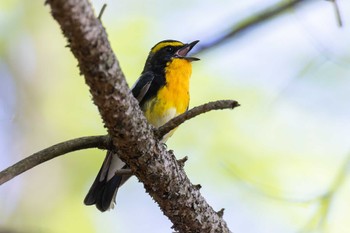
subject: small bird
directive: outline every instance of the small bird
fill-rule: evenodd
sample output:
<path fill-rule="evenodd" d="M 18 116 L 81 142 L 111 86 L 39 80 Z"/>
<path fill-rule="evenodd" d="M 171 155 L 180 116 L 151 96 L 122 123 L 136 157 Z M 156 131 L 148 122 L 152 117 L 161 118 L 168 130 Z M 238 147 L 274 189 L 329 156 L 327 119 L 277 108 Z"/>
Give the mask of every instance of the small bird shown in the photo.
<path fill-rule="evenodd" d="M 199 41 L 197 40 L 187 44 L 174 40 L 165 40 L 156 44 L 150 51 L 141 75 L 132 88 L 132 94 L 138 101 L 140 107 L 149 123 L 156 127 L 160 127 L 173 118 L 187 111 L 190 99 L 189 92 L 189 83 L 192 70 L 191 62 L 199 60 L 198 58 L 187 56 L 190 51 Z M 95 205 L 102 212 L 113 208 L 115 204 L 115 200 L 118 189 L 131 175 L 119 175 L 115 173 L 119 170 L 127 168 L 127 166 L 113 151 L 108 151 L 101 168 L 84 201 L 85 205 Z M 162 142 L 165 142 L 172 134 L 174 130 L 163 137 Z"/>

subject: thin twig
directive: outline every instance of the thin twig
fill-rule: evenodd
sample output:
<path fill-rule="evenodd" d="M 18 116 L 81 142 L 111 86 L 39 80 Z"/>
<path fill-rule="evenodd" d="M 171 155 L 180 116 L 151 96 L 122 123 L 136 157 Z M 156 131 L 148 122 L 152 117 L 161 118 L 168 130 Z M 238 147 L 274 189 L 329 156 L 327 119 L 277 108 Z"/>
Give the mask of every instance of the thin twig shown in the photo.
<path fill-rule="evenodd" d="M 11 166 L 0 172 L 0 185 L 8 181 L 22 173 L 38 165 L 54 158 L 61 155 L 71 152 L 83 149 L 93 148 L 106 149 L 112 149 L 113 145 L 110 139 L 106 134 L 101 136 L 96 136 L 84 137 L 78 138 L 63 142 L 57 144 L 35 153 Z"/>
<path fill-rule="evenodd" d="M 185 164 L 188 159 L 188 157 L 186 156 L 181 159 L 178 159 L 177 161 L 180 167 L 183 168 Z"/>
<path fill-rule="evenodd" d="M 101 21 L 102 16 L 107 6 L 107 4 L 103 4 L 103 5 L 101 9 L 97 19 Z"/>
<path fill-rule="evenodd" d="M 220 35 L 223 35 L 210 40 L 210 43 L 204 44 L 199 45 L 195 47 L 194 53 L 199 53 L 204 51 L 210 48 L 210 49 L 214 47 L 222 44 L 237 37 L 243 33 L 269 20 L 278 15 L 283 13 L 288 10 L 302 3 L 311 2 L 311 0 L 283 0 L 278 3 L 263 10 L 247 18 L 240 21 L 233 27 L 226 32 Z"/>
<path fill-rule="evenodd" d="M 156 136 L 160 139 L 166 134 L 177 127 L 181 124 L 187 120 L 195 117 L 199 115 L 207 112 L 212 110 L 231 109 L 240 106 L 238 102 L 233 100 L 218 100 L 220 101 L 210 102 L 194 108 L 174 118 L 168 122 L 164 125 L 158 128 L 155 132 Z"/>
<path fill-rule="evenodd" d="M 340 11 L 338 4 L 336 0 L 331 0 L 333 3 L 334 8 L 336 17 L 337 23 L 339 27 L 343 27 L 341 26 L 343 25 L 341 16 Z"/>
<path fill-rule="evenodd" d="M 133 175 L 132 171 L 130 170 L 132 169 L 125 168 L 127 169 L 122 169 L 115 172 L 115 175 Z"/>
<path fill-rule="evenodd" d="M 221 209 L 217 212 L 220 217 L 223 217 L 225 209 L 226 208 L 223 208 Z"/>

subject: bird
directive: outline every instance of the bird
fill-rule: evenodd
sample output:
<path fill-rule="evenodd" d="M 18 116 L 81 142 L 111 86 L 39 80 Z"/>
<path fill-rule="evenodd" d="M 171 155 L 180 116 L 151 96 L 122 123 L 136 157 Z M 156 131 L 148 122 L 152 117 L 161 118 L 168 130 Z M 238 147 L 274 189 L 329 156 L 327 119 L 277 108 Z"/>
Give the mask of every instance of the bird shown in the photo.
<path fill-rule="evenodd" d="M 173 118 L 187 111 L 189 106 L 190 96 L 189 91 L 190 79 L 192 72 L 192 62 L 200 59 L 187 55 L 191 50 L 200 40 L 196 40 L 190 43 L 184 43 L 177 40 L 162 40 L 151 48 L 140 76 L 131 89 L 131 93 L 138 101 L 140 107 L 149 123 L 157 128 L 163 125 Z M 97 209 L 103 212 L 114 208 L 116 201 L 116 195 L 119 188 L 129 179 L 131 175 L 124 175 L 116 174 L 116 172 L 129 167 L 112 151 L 108 151 L 100 169 L 95 179 L 84 200 L 84 205 L 95 205 Z M 161 142 L 165 143 L 170 136 L 174 133 L 174 129 L 162 138 Z"/>

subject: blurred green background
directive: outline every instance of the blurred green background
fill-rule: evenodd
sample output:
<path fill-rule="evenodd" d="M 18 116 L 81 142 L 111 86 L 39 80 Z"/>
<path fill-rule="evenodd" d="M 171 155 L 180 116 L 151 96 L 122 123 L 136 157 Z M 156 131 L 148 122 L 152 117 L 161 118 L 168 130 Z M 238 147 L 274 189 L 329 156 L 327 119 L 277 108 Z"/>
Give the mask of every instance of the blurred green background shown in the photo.
<path fill-rule="evenodd" d="M 349 233 L 350 184 L 347 174 L 349 167 L 346 162 L 349 155 L 350 109 L 350 1 L 338 0 L 344 24 L 343 28 L 338 27 L 333 6 L 329 1 L 316 0 L 287 12 L 224 44 L 199 54 L 201 61 L 194 63 L 191 85 L 191 107 L 216 99 L 236 99 L 241 105 L 238 109 L 212 112 L 198 117 L 182 125 L 168 142 L 168 148 L 173 149 L 178 158 L 189 156 L 185 169 L 193 184 L 202 184 L 201 193 L 216 211 L 225 208 L 224 218 L 234 232 L 257 233 L 286 232 L 318 232 Z M 0 0 L 0 170 L 35 152 L 59 142 L 81 136 L 105 134 L 105 130 L 83 79 L 79 74 L 77 65 L 57 24 L 51 17 L 49 7 L 43 5 L 43 1 Z M 95 149 L 71 153 L 43 164 L 23 174 L 0 187 L 0 232 L 40 232 L 47 233 L 82 232 L 155 232 L 171 232 L 171 222 L 162 214 L 157 205 L 144 191 L 142 184 L 133 178 L 119 190 L 116 209 L 102 215 L 96 208 L 83 206 L 83 199 L 101 165 L 105 152 Z M 223 1 L 183 1 L 96 1 L 92 2 L 97 14 L 104 3 L 108 4 L 102 19 L 112 45 L 130 85 L 138 78 L 149 50 L 154 44 L 163 39 L 175 39 L 188 42 L 198 39 L 205 45 L 239 22 L 276 3 L 272 0 Z"/>

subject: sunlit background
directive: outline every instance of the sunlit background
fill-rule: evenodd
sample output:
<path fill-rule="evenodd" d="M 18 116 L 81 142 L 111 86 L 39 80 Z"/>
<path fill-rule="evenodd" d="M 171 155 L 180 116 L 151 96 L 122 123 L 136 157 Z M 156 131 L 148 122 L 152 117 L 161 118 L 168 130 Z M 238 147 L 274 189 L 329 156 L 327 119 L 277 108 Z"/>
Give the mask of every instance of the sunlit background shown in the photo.
<path fill-rule="evenodd" d="M 168 148 L 173 149 L 178 158 L 190 157 L 184 169 L 193 183 L 202 185 L 201 193 L 215 210 L 225 209 L 224 218 L 233 232 L 256 233 L 280 233 L 315 232 L 348 233 L 350 228 L 350 182 L 347 175 L 346 161 L 350 154 L 350 1 L 338 0 L 343 26 L 338 26 L 333 5 L 329 1 L 315 0 L 293 9 L 221 45 L 198 54 L 202 61 L 194 63 L 191 85 L 191 107 L 217 99 L 236 99 L 241 105 L 238 109 L 212 112 L 198 117 L 182 125 L 168 142 Z M 0 0 L 0 170 L 33 153 L 59 142 L 81 136 L 105 134 L 106 132 L 83 79 L 79 74 L 77 62 L 71 53 L 57 23 L 51 17 L 49 8 L 40 1 Z M 172 232 L 171 223 L 161 212 L 156 204 L 144 191 L 143 185 L 133 178 L 119 190 L 116 209 L 102 214 L 95 208 L 83 206 L 83 199 L 101 165 L 105 152 L 94 149 L 68 154 L 43 164 L 0 186 L 0 232 L 25 232 L 62 233 L 69 232 L 102 233 L 121 232 L 125 233 L 144 232 L 160 233 Z M 149 50 L 154 44 L 163 39 L 175 39 L 188 42 L 198 39 L 205 45 L 238 23 L 278 2 L 270 0 L 224 1 L 183 0 L 171 1 L 91 1 L 97 14 L 104 3 L 108 4 L 102 19 L 112 45 L 130 85 L 138 78 Z"/>

